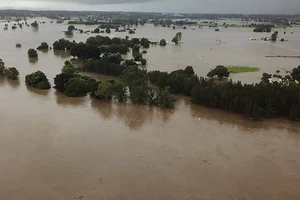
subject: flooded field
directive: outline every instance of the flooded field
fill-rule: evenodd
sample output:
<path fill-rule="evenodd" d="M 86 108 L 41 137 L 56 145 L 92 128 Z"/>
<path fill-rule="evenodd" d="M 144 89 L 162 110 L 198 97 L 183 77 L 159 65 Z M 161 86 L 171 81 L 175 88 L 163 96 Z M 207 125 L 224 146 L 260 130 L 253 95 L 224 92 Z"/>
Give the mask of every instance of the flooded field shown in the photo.
<path fill-rule="evenodd" d="M 296 56 L 300 54 L 300 28 L 296 28 L 278 29 L 279 33 L 278 37 L 288 40 L 287 42 L 273 42 L 259 40 L 264 37 L 270 37 L 271 33 L 254 33 L 252 28 L 220 28 L 220 32 L 215 32 L 213 28 L 204 27 L 202 30 L 195 26 L 188 27 L 188 30 L 157 27 L 149 24 L 144 26 L 137 26 L 136 34 L 128 36 L 141 38 L 146 37 L 153 41 L 158 41 L 165 38 L 169 43 L 177 32 L 182 32 L 183 36 L 182 42 L 178 45 L 170 44 L 165 47 L 156 46 L 148 48 L 148 53 L 144 56 L 148 61 L 147 70 L 171 71 L 191 65 L 199 76 L 206 76 L 209 70 L 217 65 L 241 65 L 261 68 L 260 72 L 241 74 L 235 74 L 230 77 L 234 80 L 240 80 L 246 83 L 259 82 L 263 72 L 274 73 L 278 69 L 285 75 L 284 71 L 293 69 L 299 65 L 299 59 L 295 58 L 267 58 L 264 56 L 277 56 L 279 55 Z M 2 39 L 2 46 L 0 49 L 0 55 L 7 65 L 14 66 L 18 68 L 21 74 L 26 74 L 37 69 L 40 66 L 50 78 L 55 75 L 60 68 L 64 60 L 69 59 L 68 54 L 59 52 L 40 53 L 38 62 L 32 63 L 28 62 L 27 51 L 30 48 L 36 48 L 42 42 L 46 42 L 51 45 L 55 41 L 61 38 L 66 38 L 63 31 L 67 30 L 68 24 L 56 24 L 55 21 L 51 24 L 49 19 L 45 18 L 37 18 L 38 21 L 45 21 L 47 24 L 41 24 L 38 30 L 27 27 L 20 29 L 12 30 L 10 26 L 7 31 L 0 31 L 0 36 Z M 73 37 L 67 39 L 78 41 L 85 41 L 89 37 L 97 35 L 92 33 L 86 34 L 75 33 Z M 97 26 L 76 25 L 76 28 L 93 31 Z M 110 37 L 124 37 L 129 34 L 111 31 Z M 14 48 L 16 43 L 22 43 L 22 48 L 18 49 Z M 4 28 L 4 23 L 0 23 L 0 29 Z M 259 39 L 251 42 L 250 38 Z M 36 19 L 30 19 L 28 22 L 34 21 Z M 14 24 L 11 21 L 10 25 Z"/>
<path fill-rule="evenodd" d="M 50 24 L 48 19 L 39 19 L 47 22 L 36 31 L 26 27 L 21 30 L 0 30 L 1 41 L 0 56 L 7 65 L 16 67 L 20 72 L 20 80 L 15 82 L 0 77 L 0 199 L 35 200 L 97 199 L 108 200 L 151 200 L 155 199 L 170 200 L 194 199 L 201 200 L 268 200 L 298 200 L 300 196 L 299 186 L 300 182 L 300 124 L 280 119 L 255 122 L 245 119 L 243 116 L 205 108 L 190 104 L 189 99 L 179 96 L 174 110 L 126 104 L 117 104 L 88 98 L 70 98 L 52 89 L 48 91 L 41 91 L 25 86 L 25 75 L 38 70 L 42 70 L 53 84 L 53 77 L 60 72 L 63 62 L 70 57 L 65 53 L 50 51 L 46 53 L 40 52 L 38 62 L 29 62 L 26 51 L 30 48 L 35 48 L 42 42 L 52 43 L 56 40 L 64 37 L 65 24 Z M 284 38 L 290 41 L 282 43 L 278 42 L 250 41 L 249 38 L 262 38 L 270 34 L 253 33 L 251 29 L 221 29 L 219 33 L 210 28 L 194 30 L 183 30 L 183 42 L 177 46 L 171 44 L 164 47 L 150 47 L 146 56 L 148 60 L 147 69 L 171 71 L 191 64 L 198 74 L 205 76 L 209 69 L 217 64 L 232 65 L 247 65 L 261 68 L 261 72 L 233 75 L 232 79 L 247 82 L 258 82 L 263 71 L 272 73 L 278 70 L 290 70 L 299 65 L 299 59 L 279 58 L 265 58 L 266 55 L 300 55 L 300 29 L 288 29 Z M 154 28 L 148 25 L 137 29 L 135 37 L 145 37 L 170 40 L 178 30 L 163 28 Z M 75 34 L 72 40 L 83 41 L 95 34 Z M 92 30 L 96 26 L 75 26 L 87 30 Z M 126 33 L 113 33 L 112 36 L 125 37 Z M 22 49 L 15 48 L 15 43 L 22 43 Z M 91 74 L 95 78 L 104 79 L 110 78 Z M 224 41 L 224 44 L 217 43 L 216 39 Z M 279 30 L 281 38 L 283 30 Z"/>

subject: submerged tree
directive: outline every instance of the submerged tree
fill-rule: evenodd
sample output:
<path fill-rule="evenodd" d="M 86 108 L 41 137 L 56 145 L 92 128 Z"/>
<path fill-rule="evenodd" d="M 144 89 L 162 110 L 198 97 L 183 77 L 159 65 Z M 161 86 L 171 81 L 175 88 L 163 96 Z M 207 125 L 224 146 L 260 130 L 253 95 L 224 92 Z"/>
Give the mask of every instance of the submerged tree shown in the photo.
<path fill-rule="evenodd" d="M 71 32 L 75 30 L 75 26 L 73 25 L 69 25 L 68 27 L 68 31 L 72 31 Z"/>
<path fill-rule="evenodd" d="M 35 28 L 38 28 L 39 26 L 38 22 L 36 21 L 35 20 L 32 24 L 31 22 L 31 26 Z"/>
<path fill-rule="evenodd" d="M 39 50 L 48 50 L 49 46 L 46 42 L 42 42 L 40 46 L 36 48 Z"/>
<path fill-rule="evenodd" d="M 83 78 L 79 77 L 76 77 L 72 78 L 67 82 L 66 87 L 65 94 L 68 96 L 73 97 L 77 97 L 86 96 L 89 91 L 88 88 L 88 83 Z"/>
<path fill-rule="evenodd" d="M 216 76 L 220 79 L 224 78 L 225 76 L 226 78 L 229 77 L 230 72 L 228 72 L 228 69 L 222 65 L 218 65 L 216 68 L 211 70 L 207 75 L 208 77 L 213 78 L 215 76 Z"/>
<path fill-rule="evenodd" d="M 163 107 L 169 108 L 173 108 L 175 103 L 175 99 L 168 90 L 169 89 L 166 88 L 162 89 L 158 92 L 157 97 L 157 105 Z"/>
<path fill-rule="evenodd" d="M 178 44 L 179 41 L 178 40 L 175 36 L 172 40 L 173 43 Z"/>
<path fill-rule="evenodd" d="M 150 41 L 146 38 L 142 38 L 141 41 L 141 46 L 144 48 L 149 48 L 150 44 Z"/>
<path fill-rule="evenodd" d="M 121 80 L 128 85 L 130 93 L 129 97 L 133 103 L 140 104 L 147 104 L 149 99 L 149 94 L 148 79 L 146 71 L 141 70 L 136 66 L 131 66 L 127 68 L 124 71 L 121 76 Z"/>
<path fill-rule="evenodd" d="M 160 46 L 166 46 L 166 44 L 167 44 L 165 39 L 161 39 L 163 40 L 160 40 Z"/>
<path fill-rule="evenodd" d="M 27 55 L 28 53 L 28 57 L 33 58 L 37 58 L 38 56 L 38 54 L 36 50 L 34 49 L 29 49 Z"/>
<path fill-rule="evenodd" d="M 49 89 L 51 88 L 50 84 L 46 76 L 43 72 L 39 71 L 37 71 L 31 74 L 27 75 L 26 75 L 25 79 L 25 83 L 30 86 L 34 87 L 38 89 L 44 90 Z"/>
<path fill-rule="evenodd" d="M 126 102 L 127 100 L 126 85 L 119 81 L 110 80 L 112 81 L 103 81 L 99 84 L 97 89 L 95 92 L 95 97 L 102 99 L 108 100 L 113 98 L 119 101 L 120 102 Z"/>
<path fill-rule="evenodd" d="M 60 73 L 62 74 L 57 74 L 55 78 L 54 79 L 54 84 L 55 84 L 54 88 L 59 91 L 61 92 L 65 92 L 66 88 L 66 85 L 70 79 L 79 76 L 76 74 L 72 74 L 64 73 Z"/>
<path fill-rule="evenodd" d="M 271 40 L 274 41 L 278 40 L 277 39 L 278 33 L 278 31 L 275 31 L 271 36 Z"/>
<path fill-rule="evenodd" d="M 111 32 L 110 28 L 108 27 L 107 26 L 105 32 L 108 34 L 112 33 Z"/>
<path fill-rule="evenodd" d="M 19 71 L 14 67 L 10 67 L 6 69 L 5 70 L 5 75 L 6 75 L 8 79 L 17 80 L 19 77 Z"/>

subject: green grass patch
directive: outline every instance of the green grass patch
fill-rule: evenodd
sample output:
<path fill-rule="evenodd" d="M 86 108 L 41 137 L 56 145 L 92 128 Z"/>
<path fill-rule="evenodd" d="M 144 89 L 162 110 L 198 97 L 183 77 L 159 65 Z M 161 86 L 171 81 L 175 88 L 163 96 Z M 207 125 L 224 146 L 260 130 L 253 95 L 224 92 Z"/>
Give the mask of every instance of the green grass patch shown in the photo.
<path fill-rule="evenodd" d="M 256 72 L 260 71 L 260 69 L 255 67 L 243 66 L 228 66 L 226 67 L 230 73 L 239 73 L 252 72 Z"/>

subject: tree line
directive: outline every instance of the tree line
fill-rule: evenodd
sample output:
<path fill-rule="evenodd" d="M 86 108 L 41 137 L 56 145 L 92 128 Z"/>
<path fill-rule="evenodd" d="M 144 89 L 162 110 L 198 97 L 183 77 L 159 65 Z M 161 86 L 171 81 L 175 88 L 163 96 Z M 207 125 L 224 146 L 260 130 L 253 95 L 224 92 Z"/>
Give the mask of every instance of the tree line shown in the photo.
<path fill-rule="evenodd" d="M 179 94 L 180 93 L 191 97 L 193 103 L 213 108 L 217 108 L 222 110 L 244 114 L 248 117 L 255 120 L 262 120 L 263 118 L 274 117 L 287 117 L 293 120 L 300 118 L 300 86 L 294 82 L 300 81 L 300 66 L 292 70 L 291 76 L 293 79 L 287 83 L 278 81 L 273 82 L 265 81 L 264 76 L 261 82 L 256 84 L 243 84 L 240 82 L 227 81 L 229 82 L 221 82 L 217 79 L 199 77 L 193 73 L 192 67 L 188 67 L 184 70 L 177 70 L 170 73 L 157 71 L 148 72 L 149 79 L 151 83 L 156 85 L 160 88 L 164 88 L 168 87 L 171 93 Z M 213 71 L 213 76 L 223 77 L 225 75 L 222 67 L 218 66 Z M 217 70 L 220 74 L 216 73 Z"/>

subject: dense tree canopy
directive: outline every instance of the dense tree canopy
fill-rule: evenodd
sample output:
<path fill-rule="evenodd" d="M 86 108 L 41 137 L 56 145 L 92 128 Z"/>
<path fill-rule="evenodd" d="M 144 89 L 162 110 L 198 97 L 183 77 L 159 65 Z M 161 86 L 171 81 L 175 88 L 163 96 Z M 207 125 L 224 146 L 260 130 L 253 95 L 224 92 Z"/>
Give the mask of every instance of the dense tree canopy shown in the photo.
<path fill-rule="evenodd" d="M 59 39 L 59 40 L 54 42 L 53 45 L 53 49 L 56 50 L 61 50 L 65 51 L 66 50 L 70 50 L 74 44 L 72 44 L 74 43 L 70 41 L 65 39 Z"/>
<path fill-rule="evenodd" d="M 287 83 L 278 83 L 280 82 L 269 83 L 268 79 L 272 77 L 272 75 L 264 73 L 261 84 L 246 84 L 242 85 L 239 81 L 235 83 L 231 81 L 222 83 L 216 83 L 214 79 L 209 79 L 199 78 L 191 73 L 192 71 L 190 67 L 188 67 L 184 70 L 179 70 L 169 73 L 156 71 L 148 72 L 148 75 L 150 82 L 162 88 L 169 87 L 169 91 L 173 93 L 182 93 L 186 95 L 191 95 L 193 102 L 205 106 L 244 114 L 248 117 L 256 120 L 260 120 L 266 117 L 283 116 L 292 119 L 300 118 L 300 87 L 292 82 Z M 297 72 L 297 69 L 292 70 Z"/>
<path fill-rule="evenodd" d="M 252 31 L 255 32 L 271 32 L 271 31 L 274 26 L 274 25 L 263 24 L 261 25 L 256 25 L 256 28 Z"/>
<path fill-rule="evenodd" d="M 37 58 L 38 56 L 38 54 L 36 50 L 34 49 L 29 49 L 27 55 L 28 53 L 28 57 L 33 58 Z"/>
<path fill-rule="evenodd" d="M 73 25 L 69 25 L 68 27 L 68 31 L 72 31 L 71 32 L 75 30 L 75 26 Z"/>
<path fill-rule="evenodd" d="M 108 100 L 113 98 L 119 101 L 120 102 L 126 102 L 127 100 L 127 95 L 126 88 L 125 84 L 119 81 L 116 81 L 112 80 L 110 81 L 104 81 L 100 82 L 95 92 L 95 96 L 96 98 Z"/>
<path fill-rule="evenodd" d="M 86 81 L 87 80 L 85 80 L 79 76 L 78 77 L 70 78 L 66 84 L 66 88 L 65 93 L 67 96 L 73 97 L 77 97 L 86 96 L 89 91 L 87 85 L 88 85 Z"/>
<path fill-rule="evenodd" d="M 211 70 L 207 75 L 208 77 L 212 78 L 216 76 L 220 79 L 224 78 L 225 76 L 226 78 L 229 77 L 230 72 L 227 71 L 229 70 L 225 67 L 221 65 L 218 65 L 216 68 Z"/>
<path fill-rule="evenodd" d="M 36 48 L 39 50 L 48 50 L 49 46 L 46 42 L 42 42 L 40 46 Z"/>
<path fill-rule="evenodd" d="M 73 43 L 73 44 L 70 50 L 70 54 L 73 56 L 83 60 L 91 58 L 94 59 L 99 59 L 100 57 L 101 51 L 100 53 L 100 48 L 97 47 L 93 45 L 86 44 L 82 42 L 78 43 Z"/>
<path fill-rule="evenodd" d="M 149 48 L 150 44 L 150 41 L 146 38 L 142 38 L 141 41 L 141 46 L 144 48 Z"/>
<path fill-rule="evenodd" d="M 291 75 L 293 79 L 298 81 L 299 83 L 300 81 L 300 64 L 298 67 L 293 69 Z"/>
<path fill-rule="evenodd" d="M 167 44 L 165 39 L 161 39 L 163 40 L 160 40 L 160 46 L 166 46 L 166 44 Z"/>
<path fill-rule="evenodd" d="M 122 43 L 122 39 L 117 37 L 113 37 L 115 38 L 112 38 L 111 43 L 113 44 L 120 45 Z"/>
<path fill-rule="evenodd" d="M 119 53 L 120 50 L 118 45 L 116 44 L 112 44 L 108 46 L 108 49 L 110 53 L 114 54 Z"/>
<path fill-rule="evenodd" d="M 8 79 L 17 80 L 19 77 L 19 71 L 14 67 L 10 67 L 6 69 L 5 70 L 5 75 L 6 75 Z"/>
<path fill-rule="evenodd" d="M 120 77 L 122 81 L 128 85 L 130 91 L 130 95 L 129 97 L 133 103 L 140 104 L 147 104 L 149 101 L 149 94 L 148 79 L 146 71 L 138 69 L 138 67 L 136 66 L 132 66 L 125 69 Z"/>
<path fill-rule="evenodd" d="M 161 89 L 158 93 L 156 99 L 157 97 L 157 105 L 163 107 L 169 108 L 173 108 L 175 103 L 175 99 L 170 93 L 167 88 L 163 88 L 165 89 Z"/>
<path fill-rule="evenodd" d="M 143 58 L 142 54 L 140 53 L 135 53 L 134 56 L 134 61 L 141 61 Z"/>
<path fill-rule="evenodd" d="M 193 76 L 195 74 L 194 71 L 193 67 L 192 66 L 188 66 L 184 69 L 184 73 L 189 77 Z"/>
<path fill-rule="evenodd" d="M 96 60 L 90 59 L 84 62 L 83 67 L 83 71 L 92 72 L 109 75 L 116 76 L 117 76 L 121 75 L 125 68 L 125 66 L 117 63 L 110 62 L 110 59 L 118 59 L 118 57 L 112 56 L 114 57 L 98 60 Z M 117 60 L 114 61 L 117 62 Z"/>
<path fill-rule="evenodd" d="M 55 78 L 54 79 L 54 84 L 55 84 L 54 88 L 59 91 L 61 92 L 65 92 L 66 88 L 66 85 L 70 79 L 78 76 L 77 74 L 67 73 L 60 73 L 62 74 L 57 74 Z"/>
<path fill-rule="evenodd" d="M 165 72 L 155 71 L 148 72 L 148 76 L 151 83 L 156 85 L 160 87 L 159 88 L 163 89 L 167 87 L 168 87 L 169 91 L 176 94 L 180 94 L 181 93 L 186 95 L 190 95 L 191 90 L 194 85 L 198 82 L 198 78 L 196 75 L 192 74 L 193 69 L 189 66 L 184 70 L 177 70 L 170 73 Z"/>
<path fill-rule="evenodd" d="M 278 83 L 270 84 L 264 84 L 264 83 L 253 85 L 249 85 L 247 84 L 243 85 L 239 82 L 235 83 L 231 82 L 220 84 L 215 84 L 213 80 L 208 81 L 202 78 L 199 83 L 192 89 L 192 98 L 195 103 L 228 111 L 243 113 L 250 118 L 260 120 L 264 117 L 281 116 L 289 117 L 295 119 L 300 117 L 299 92 L 299 87 L 292 85 L 284 86 Z"/>
<path fill-rule="evenodd" d="M 5 64 L 1 58 L 0 61 L 0 76 L 5 76 L 9 79 L 16 80 L 19 78 L 19 72 L 16 68 L 12 67 L 7 68 L 6 69 Z"/>
<path fill-rule="evenodd" d="M 127 54 L 127 53 L 129 50 L 127 45 L 125 44 L 120 44 L 119 47 L 119 53 L 122 54 Z"/>
<path fill-rule="evenodd" d="M 132 48 L 132 54 L 133 56 L 138 53 L 140 52 L 140 46 L 137 44 L 135 44 Z"/>
<path fill-rule="evenodd" d="M 77 69 L 70 63 L 65 63 L 65 65 L 62 69 L 62 73 L 72 74 L 76 73 Z"/>
<path fill-rule="evenodd" d="M 51 87 L 49 82 L 46 76 L 43 72 L 39 71 L 37 71 L 33 73 L 25 76 L 25 82 L 26 84 L 39 89 L 43 90 L 50 89 Z"/>

